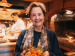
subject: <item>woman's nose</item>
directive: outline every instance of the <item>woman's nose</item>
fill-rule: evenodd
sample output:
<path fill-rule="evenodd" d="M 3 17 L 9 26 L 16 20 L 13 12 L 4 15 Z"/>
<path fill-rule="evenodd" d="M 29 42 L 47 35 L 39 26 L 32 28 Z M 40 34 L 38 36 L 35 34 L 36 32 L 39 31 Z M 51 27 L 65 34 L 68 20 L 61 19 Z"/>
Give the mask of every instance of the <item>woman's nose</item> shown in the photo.
<path fill-rule="evenodd" d="M 35 19 L 38 19 L 38 16 L 36 15 Z"/>

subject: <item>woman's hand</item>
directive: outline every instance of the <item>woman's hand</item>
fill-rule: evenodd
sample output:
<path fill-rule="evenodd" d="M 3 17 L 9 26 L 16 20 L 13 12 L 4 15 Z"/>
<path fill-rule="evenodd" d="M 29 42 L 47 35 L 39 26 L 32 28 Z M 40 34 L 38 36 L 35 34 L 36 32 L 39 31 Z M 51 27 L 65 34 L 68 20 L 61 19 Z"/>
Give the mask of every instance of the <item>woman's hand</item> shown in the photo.
<path fill-rule="evenodd" d="M 49 52 L 47 51 L 46 50 L 43 54 L 43 56 L 49 56 Z"/>
<path fill-rule="evenodd" d="M 26 51 L 24 50 L 20 55 L 20 56 L 24 56 Z"/>

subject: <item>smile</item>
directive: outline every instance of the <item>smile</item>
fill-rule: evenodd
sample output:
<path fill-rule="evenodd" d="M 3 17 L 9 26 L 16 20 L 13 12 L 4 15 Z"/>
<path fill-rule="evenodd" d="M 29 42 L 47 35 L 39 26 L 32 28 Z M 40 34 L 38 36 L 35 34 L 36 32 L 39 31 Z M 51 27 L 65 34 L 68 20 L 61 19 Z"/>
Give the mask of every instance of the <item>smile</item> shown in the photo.
<path fill-rule="evenodd" d="M 41 20 L 36 20 L 33 22 L 37 23 L 42 21 Z"/>

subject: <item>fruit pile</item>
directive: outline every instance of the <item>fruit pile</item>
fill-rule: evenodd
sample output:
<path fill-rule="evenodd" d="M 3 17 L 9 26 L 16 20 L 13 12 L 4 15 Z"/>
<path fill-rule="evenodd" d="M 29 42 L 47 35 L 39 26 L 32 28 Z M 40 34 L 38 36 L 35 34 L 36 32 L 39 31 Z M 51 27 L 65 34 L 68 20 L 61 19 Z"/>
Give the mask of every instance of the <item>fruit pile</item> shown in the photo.
<path fill-rule="evenodd" d="M 25 55 L 23 56 L 43 56 L 43 54 L 40 49 L 33 47 L 31 48 L 26 50 Z"/>

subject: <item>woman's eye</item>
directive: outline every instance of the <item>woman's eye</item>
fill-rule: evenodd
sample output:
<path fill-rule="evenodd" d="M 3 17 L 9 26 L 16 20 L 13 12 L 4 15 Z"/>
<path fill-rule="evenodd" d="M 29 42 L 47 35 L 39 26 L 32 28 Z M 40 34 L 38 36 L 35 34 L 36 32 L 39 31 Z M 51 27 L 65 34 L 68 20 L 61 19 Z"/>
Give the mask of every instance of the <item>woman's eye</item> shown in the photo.
<path fill-rule="evenodd" d="M 35 16 L 35 14 L 34 14 L 31 16 Z"/>
<path fill-rule="evenodd" d="M 41 14 L 38 14 L 38 16 L 41 16 Z"/>

